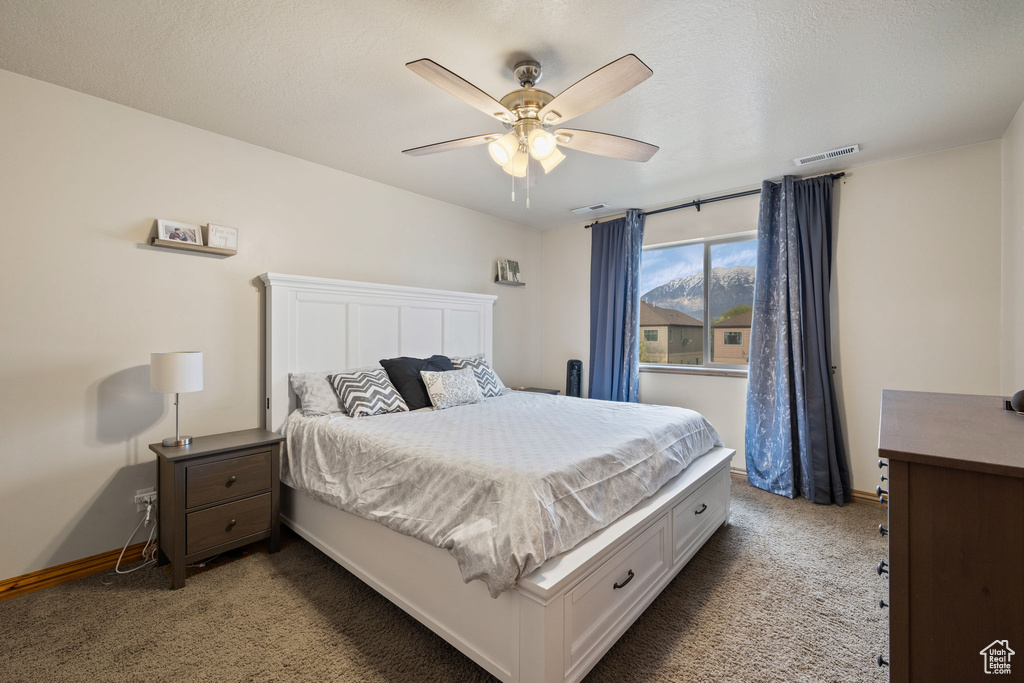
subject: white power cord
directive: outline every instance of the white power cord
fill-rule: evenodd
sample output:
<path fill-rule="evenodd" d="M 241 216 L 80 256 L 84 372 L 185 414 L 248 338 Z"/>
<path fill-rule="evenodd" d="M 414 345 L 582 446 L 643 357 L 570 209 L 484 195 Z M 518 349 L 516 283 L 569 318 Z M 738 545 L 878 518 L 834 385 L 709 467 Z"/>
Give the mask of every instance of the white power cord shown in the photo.
<path fill-rule="evenodd" d="M 142 551 L 142 556 L 146 561 L 142 564 L 134 568 L 122 571 L 119 567 L 125 553 L 135 535 L 142 526 L 148 526 L 152 518 L 152 512 L 154 505 L 153 501 L 148 500 L 145 502 L 146 508 L 146 513 L 144 517 L 132 532 L 120 554 L 114 569 L 116 574 L 128 574 L 148 566 L 155 564 L 157 546 L 152 543 L 156 529 L 156 525 L 154 524 L 147 541 Z"/>

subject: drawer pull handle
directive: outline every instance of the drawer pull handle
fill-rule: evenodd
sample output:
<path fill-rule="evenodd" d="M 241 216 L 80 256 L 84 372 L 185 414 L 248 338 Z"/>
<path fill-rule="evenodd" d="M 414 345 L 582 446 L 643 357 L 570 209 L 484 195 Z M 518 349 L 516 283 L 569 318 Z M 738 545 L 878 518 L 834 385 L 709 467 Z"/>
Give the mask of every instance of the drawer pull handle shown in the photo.
<path fill-rule="evenodd" d="M 888 607 L 888 603 L 885 602 L 884 599 L 879 599 L 878 605 L 880 609 L 885 609 L 883 608 Z"/>
<path fill-rule="evenodd" d="M 613 589 L 619 589 L 625 587 L 634 577 L 634 573 L 632 569 L 628 570 L 628 575 L 626 579 L 621 583 L 617 583 L 613 584 Z"/>
<path fill-rule="evenodd" d="M 876 494 L 880 496 L 880 497 L 884 495 L 888 495 L 888 491 L 884 489 L 883 490 L 881 486 L 877 486 L 876 489 Z"/>
<path fill-rule="evenodd" d="M 888 463 L 884 462 L 883 460 L 879 459 L 878 461 L 878 465 L 879 469 L 883 468 L 884 467 L 888 467 Z"/>
<path fill-rule="evenodd" d="M 879 667 L 885 666 L 889 666 L 889 662 L 885 659 L 884 659 L 882 655 L 877 655 L 876 660 L 877 663 Z"/>
<path fill-rule="evenodd" d="M 235 526 L 237 522 L 236 521 L 235 519 L 231 519 L 227 526 L 228 530 L 229 529 Z"/>
<path fill-rule="evenodd" d="M 880 481 L 886 481 L 888 478 L 884 475 L 880 475 Z"/>
<path fill-rule="evenodd" d="M 877 564 L 876 569 L 879 576 L 880 576 L 884 573 L 889 573 L 888 569 L 886 568 L 888 565 L 883 559 Z"/>
<path fill-rule="evenodd" d="M 702 504 L 702 505 L 699 509 L 695 511 L 695 515 L 699 515 L 706 511 L 707 507 L 707 505 L 706 504 Z"/>
<path fill-rule="evenodd" d="M 225 485 L 227 486 L 231 486 L 232 484 L 236 482 L 237 478 L 235 475 L 232 475 L 227 481 Z"/>
<path fill-rule="evenodd" d="M 878 500 L 879 498 L 879 503 L 884 505 L 888 503 L 888 499 L 884 496 L 883 495 L 879 495 Z"/>
<path fill-rule="evenodd" d="M 881 524 L 878 525 L 878 530 L 881 536 L 886 536 L 889 534 L 889 530 L 886 528 Z"/>

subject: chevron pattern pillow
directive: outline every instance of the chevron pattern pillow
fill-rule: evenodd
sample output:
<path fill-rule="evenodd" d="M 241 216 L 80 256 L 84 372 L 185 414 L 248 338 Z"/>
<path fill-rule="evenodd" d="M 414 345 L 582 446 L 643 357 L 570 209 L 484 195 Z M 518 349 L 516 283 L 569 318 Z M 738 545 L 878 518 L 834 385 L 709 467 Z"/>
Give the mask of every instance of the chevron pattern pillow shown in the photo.
<path fill-rule="evenodd" d="M 408 412 L 408 406 L 389 379 L 385 370 L 378 369 L 329 375 L 328 379 L 346 412 L 352 417 L 368 416 L 387 413 Z"/>
<path fill-rule="evenodd" d="M 431 402 L 434 408 L 438 410 L 481 402 L 484 397 L 473 372 L 469 367 L 460 370 L 444 371 L 421 371 L 421 375 Z"/>
<path fill-rule="evenodd" d="M 484 397 L 493 397 L 509 393 L 509 391 L 494 371 L 487 363 L 486 359 L 481 355 L 477 356 L 451 359 L 453 367 L 457 369 L 468 368 L 472 370 Z"/>

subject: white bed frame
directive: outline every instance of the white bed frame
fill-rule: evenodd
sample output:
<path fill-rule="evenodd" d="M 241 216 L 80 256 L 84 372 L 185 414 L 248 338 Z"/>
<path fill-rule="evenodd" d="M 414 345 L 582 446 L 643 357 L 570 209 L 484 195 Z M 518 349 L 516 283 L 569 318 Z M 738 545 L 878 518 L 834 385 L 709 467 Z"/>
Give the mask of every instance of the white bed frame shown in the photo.
<path fill-rule="evenodd" d="M 582 679 L 729 515 L 729 465 L 735 450 L 718 447 L 700 457 L 653 496 L 570 551 L 553 558 L 494 600 L 481 582 L 463 583 L 456 561 L 447 552 L 311 498 L 282 485 L 282 518 L 293 530 L 501 680 L 509 682 L 574 683 Z M 266 287 L 266 428 L 279 431 L 297 402 L 289 384 L 289 373 L 365 366 L 387 357 L 482 354 L 491 359 L 493 296 L 267 273 L 260 276 Z"/>

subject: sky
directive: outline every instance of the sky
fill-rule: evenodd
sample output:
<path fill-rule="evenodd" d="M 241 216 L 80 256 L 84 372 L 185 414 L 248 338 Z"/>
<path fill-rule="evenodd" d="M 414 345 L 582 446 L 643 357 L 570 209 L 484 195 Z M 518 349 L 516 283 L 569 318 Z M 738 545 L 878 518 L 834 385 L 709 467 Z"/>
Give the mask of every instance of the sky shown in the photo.
<path fill-rule="evenodd" d="M 690 244 L 679 246 L 644 250 L 642 256 L 640 291 L 641 297 L 652 289 L 668 282 L 703 270 L 703 244 Z M 747 240 L 712 246 L 712 267 L 756 266 L 756 240 Z"/>

